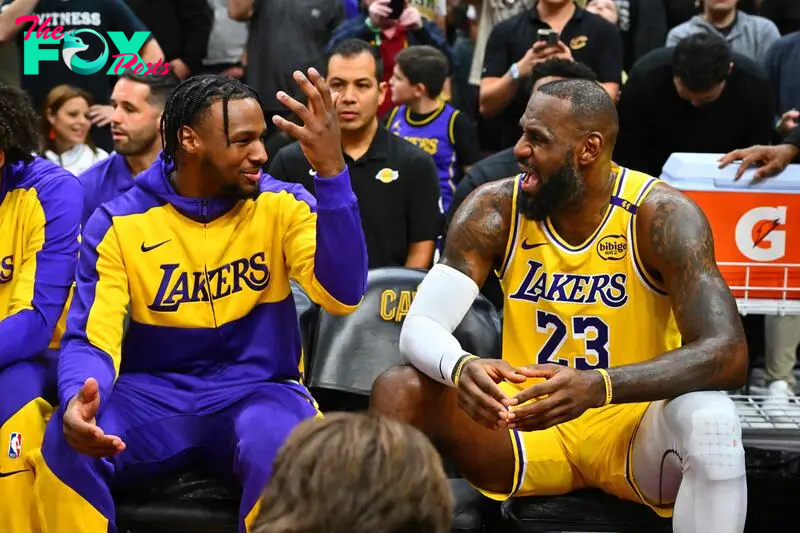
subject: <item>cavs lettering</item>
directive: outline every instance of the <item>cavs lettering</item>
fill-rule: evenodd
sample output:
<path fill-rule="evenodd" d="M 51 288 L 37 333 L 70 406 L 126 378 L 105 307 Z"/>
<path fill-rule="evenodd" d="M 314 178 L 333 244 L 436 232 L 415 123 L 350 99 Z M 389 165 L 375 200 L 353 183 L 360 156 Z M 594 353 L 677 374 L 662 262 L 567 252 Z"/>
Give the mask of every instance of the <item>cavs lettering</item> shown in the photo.
<path fill-rule="evenodd" d="M 158 290 L 153 302 L 148 307 L 151 311 L 164 312 L 177 312 L 181 304 L 209 301 L 209 295 L 211 300 L 217 300 L 239 292 L 246 288 L 256 292 L 266 289 L 270 280 L 270 273 L 267 266 L 264 252 L 258 252 L 247 258 L 239 259 L 211 270 L 189 272 L 181 269 L 179 264 L 161 264 L 162 275 Z"/>
<path fill-rule="evenodd" d="M 528 260 L 528 270 L 522 282 L 508 298 L 518 300 L 524 300 L 536 303 L 541 299 L 553 302 L 580 304 L 601 304 L 611 308 L 618 308 L 624 305 L 629 300 L 626 288 L 627 275 L 623 273 L 586 275 L 582 274 L 571 274 L 558 272 L 548 273 L 543 268 L 543 264 L 534 260 Z"/>
<path fill-rule="evenodd" d="M 9 255 L 4 257 L 0 258 L 0 284 L 2 284 L 10 282 L 13 276 L 14 268 L 14 259 L 13 255 Z"/>
<path fill-rule="evenodd" d="M 404 290 L 397 291 L 390 289 L 386 289 L 381 293 L 380 300 L 380 315 L 382 320 L 389 321 L 402 322 L 409 310 L 414 298 L 416 291 Z"/>

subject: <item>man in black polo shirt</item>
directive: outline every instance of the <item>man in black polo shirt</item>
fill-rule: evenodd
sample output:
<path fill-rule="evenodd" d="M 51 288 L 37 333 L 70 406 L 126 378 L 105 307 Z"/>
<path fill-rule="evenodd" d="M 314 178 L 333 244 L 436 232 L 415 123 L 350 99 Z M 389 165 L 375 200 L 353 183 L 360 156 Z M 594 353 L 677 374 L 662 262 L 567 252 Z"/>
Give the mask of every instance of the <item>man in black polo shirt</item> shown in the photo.
<path fill-rule="evenodd" d="M 571 0 L 539 0 L 533 8 L 496 25 L 490 35 L 486 49 L 480 89 L 480 113 L 487 118 L 498 116 L 501 123 L 501 148 L 513 146 L 522 134 L 519 125 L 520 117 L 524 114 L 531 89 L 529 77 L 534 65 L 551 57 L 559 57 L 582 62 L 596 73 L 598 79 L 615 100 L 618 93 L 623 69 L 623 46 L 618 28 L 606 20 L 579 7 Z M 557 45 L 548 45 L 546 41 L 539 41 L 538 30 L 553 30 L 560 36 Z"/>
<path fill-rule="evenodd" d="M 429 269 L 433 258 L 435 240 L 440 233 L 442 220 L 439 178 L 432 158 L 419 148 L 387 131 L 378 123 L 377 110 L 386 93 L 386 83 L 382 81 L 382 68 L 368 42 L 351 39 L 340 42 L 332 51 L 328 63 L 327 81 L 332 90 L 339 94 L 337 106 L 342 134 L 343 149 L 350 173 L 353 189 L 357 198 L 368 251 L 370 269 L 389 266 L 403 266 Z M 278 151 L 269 167 L 270 173 L 303 185 L 314 195 L 313 171 L 297 142 Z"/>
<path fill-rule="evenodd" d="M 772 135 L 774 106 L 771 86 L 761 68 L 751 59 L 732 52 L 723 38 L 709 33 L 701 33 L 684 38 L 674 47 L 658 49 L 642 57 L 630 72 L 619 106 L 620 131 L 614 153 L 614 160 L 620 165 L 658 176 L 670 155 L 676 152 L 705 153 L 726 153 L 739 147 L 769 144 Z"/>

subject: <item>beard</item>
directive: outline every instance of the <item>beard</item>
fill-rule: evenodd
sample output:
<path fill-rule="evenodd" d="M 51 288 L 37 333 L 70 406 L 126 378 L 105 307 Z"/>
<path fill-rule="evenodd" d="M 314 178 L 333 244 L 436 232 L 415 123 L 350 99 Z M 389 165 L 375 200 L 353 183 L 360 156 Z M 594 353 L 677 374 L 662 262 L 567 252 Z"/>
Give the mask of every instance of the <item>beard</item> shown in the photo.
<path fill-rule="evenodd" d="M 121 141 L 114 141 L 114 150 L 118 153 L 125 156 L 136 156 L 141 155 L 149 151 L 156 141 L 160 140 L 157 133 L 153 133 L 152 135 L 136 137 L 130 136 L 126 139 Z"/>
<path fill-rule="evenodd" d="M 545 180 L 534 194 L 520 190 L 518 197 L 518 209 L 525 218 L 536 221 L 543 221 L 558 209 L 580 196 L 584 188 L 584 180 L 572 161 L 573 151 L 569 150 L 566 154 L 561 166 Z"/>

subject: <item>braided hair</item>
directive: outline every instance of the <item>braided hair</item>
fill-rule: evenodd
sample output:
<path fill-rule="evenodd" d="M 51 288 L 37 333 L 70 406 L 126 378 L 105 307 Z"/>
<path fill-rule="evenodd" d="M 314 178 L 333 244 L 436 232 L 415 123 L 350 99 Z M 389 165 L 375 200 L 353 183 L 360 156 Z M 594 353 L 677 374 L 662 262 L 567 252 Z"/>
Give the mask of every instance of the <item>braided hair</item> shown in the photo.
<path fill-rule="evenodd" d="M 257 92 L 242 82 L 227 76 L 211 74 L 205 74 L 186 79 L 177 86 L 167 98 L 161 120 L 161 125 L 164 161 L 174 162 L 176 153 L 180 146 L 179 133 L 183 126 L 194 127 L 204 112 L 216 101 L 222 100 L 223 120 L 225 136 L 228 137 L 228 102 L 234 100 L 254 98 L 263 110 L 263 104 Z"/>
<path fill-rule="evenodd" d="M 28 163 L 34 159 L 34 153 L 40 149 L 40 136 L 38 131 L 39 117 L 33 107 L 28 95 L 20 89 L 0 83 L 0 149 L 5 154 L 5 164 L 14 164 L 22 161 Z"/>

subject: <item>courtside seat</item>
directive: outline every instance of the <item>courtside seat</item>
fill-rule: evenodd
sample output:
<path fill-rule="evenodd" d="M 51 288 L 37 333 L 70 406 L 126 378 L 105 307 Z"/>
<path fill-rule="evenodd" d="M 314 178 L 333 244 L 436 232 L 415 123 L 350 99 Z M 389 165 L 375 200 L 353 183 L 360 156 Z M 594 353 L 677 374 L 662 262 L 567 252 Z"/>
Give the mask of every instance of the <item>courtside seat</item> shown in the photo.
<path fill-rule="evenodd" d="M 644 505 L 618 499 L 599 490 L 592 489 L 576 491 L 567 495 L 542 497 L 514 498 L 503 503 L 502 508 L 502 531 L 510 533 L 525 533 L 559 531 L 581 532 L 654 533 L 672 533 L 672 520 L 661 518 Z"/>
<path fill-rule="evenodd" d="M 369 306 L 363 318 L 382 311 L 386 319 L 358 318 L 361 308 L 350 316 L 357 316 L 351 324 L 346 317 L 334 317 L 322 311 L 308 297 L 299 285 L 292 283 L 292 290 L 296 305 L 308 372 L 316 368 L 315 346 L 328 346 L 335 342 L 336 350 L 322 350 L 323 355 L 335 354 L 339 361 L 349 364 L 346 350 L 354 349 L 353 355 L 363 357 L 371 353 L 363 342 L 370 343 L 382 353 L 387 353 L 386 346 L 395 346 L 388 352 L 393 357 L 382 367 L 376 364 L 371 367 L 375 377 L 384 369 L 399 362 L 397 346 L 402 319 L 408 309 L 412 293 L 424 276 L 424 272 L 408 269 L 383 269 L 370 273 L 370 289 L 363 302 Z M 115 493 L 118 529 L 122 533 L 236 533 L 240 490 L 236 483 L 224 483 L 207 474 L 198 471 L 185 473 L 127 491 Z M 454 479 L 450 482 L 456 502 L 452 532 L 465 533 L 481 533 L 486 517 L 499 519 L 499 507 L 476 491 L 463 479 Z M 499 319 L 488 300 L 478 300 L 457 335 L 467 348 L 483 354 L 499 354 Z M 340 390 L 360 393 L 362 398 L 368 398 L 371 381 L 362 389 L 367 374 L 361 372 L 355 382 L 343 381 Z M 328 359 L 324 356 L 319 371 L 322 376 L 342 376 L 331 368 Z M 375 324 L 389 327 L 374 331 Z M 348 335 L 356 336 L 356 340 L 348 339 Z"/>
<path fill-rule="evenodd" d="M 405 362 L 398 345 L 401 328 L 419 284 L 427 271 L 400 267 L 388 267 L 370 270 L 368 277 L 367 291 L 359 308 L 348 316 L 334 316 L 321 309 L 313 341 L 314 351 L 312 368 L 308 374 L 308 385 L 323 411 L 338 410 L 362 410 L 366 408 L 373 383 L 380 374 L 391 367 Z M 484 296 L 480 294 L 454 334 L 466 351 L 486 357 L 500 357 L 500 321 L 498 312 Z"/>
<path fill-rule="evenodd" d="M 123 533 L 236 533 L 239 496 L 239 488 L 235 485 L 222 485 L 205 476 L 194 474 L 186 474 L 149 490 L 139 490 L 117 496 L 118 530 Z M 454 499 L 454 515 L 451 529 L 452 533 L 481 533 L 486 519 L 497 521 L 499 508 L 476 491 L 464 479 L 451 479 L 450 484 Z"/>

